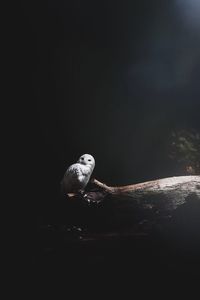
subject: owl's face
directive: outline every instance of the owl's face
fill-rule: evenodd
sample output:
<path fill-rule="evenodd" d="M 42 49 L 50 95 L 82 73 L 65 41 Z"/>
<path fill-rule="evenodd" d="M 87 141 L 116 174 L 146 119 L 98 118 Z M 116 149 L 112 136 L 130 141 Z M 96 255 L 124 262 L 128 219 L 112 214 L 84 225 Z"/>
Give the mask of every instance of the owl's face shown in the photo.
<path fill-rule="evenodd" d="M 93 156 L 89 154 L 85 154 L 83 155 L 79 158 L 78 163 L 85 165 L 86 165 L 90 166 L 94 168 L 95 164 L 95 161 Z"/>

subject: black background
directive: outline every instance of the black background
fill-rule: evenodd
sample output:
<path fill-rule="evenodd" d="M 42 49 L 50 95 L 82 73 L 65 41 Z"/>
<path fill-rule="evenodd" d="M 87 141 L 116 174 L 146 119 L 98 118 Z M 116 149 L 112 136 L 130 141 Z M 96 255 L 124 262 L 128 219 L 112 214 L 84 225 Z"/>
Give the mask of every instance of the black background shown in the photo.
<path fill-rule="evenodd" d="M 199 9 L 184 7 L 184 1 L 143 1 L 21 1 L 17 8 L 14 21 L 11 29 L 14 34 L 13 42 L 15 67 L 12 73 L 17 87 L 14 93 L 24 102 L 18 118 L 21 123 L 21 132 L 17 133 L 13 142 L 19 150 L 24 163 L 20 167 L 22 171 L 22 183 L 26 182 L 29 211 L 28 216 L 34 222 L 44 223 L 51 218 L 57 205 L 60 181 L 66 168 L 84 153 L 91 153 L 96 159 L 95 177 L 111 185 L 139 182 L 172 175 L 176 175 L 176 170 L 168 164 L 166 149 L 167 141 L 172 129 L 181 128 L 200 130 L 199 114 L 200 38 L 200 25 L 197 18 L 191 17 L 188 11 L 195 12 Z"/>
<path fill-rule="evenodd" d="M 27 118 L 32 121 L 32 129 L 27 136 L 32 142 L 33 166 L 39 166 L 42 180 L 57 182 L 53 176 L 62 176 L 64 169 L 84 152 L 94 154 L 97 163 L 96 176 L 110 183 L 125 183 L 154 177 L 165 172 L 164 167 L 157 160 L 161 159 L 161 151 L 172 127 L 199 128 L 198 116 L 199 92 L 198 85 L 200 36 L 199 28 L 194 27 L 183 18 L 182 8 L 169 1 L 146 1 L 121 3 L 116 1 L 87 2 L 43 1 L 39 3 L 30 1 L 21 6 L 19 38 L 17 46 L 19 51 L 21 86 L 29 110 L 26 114 Z"/>

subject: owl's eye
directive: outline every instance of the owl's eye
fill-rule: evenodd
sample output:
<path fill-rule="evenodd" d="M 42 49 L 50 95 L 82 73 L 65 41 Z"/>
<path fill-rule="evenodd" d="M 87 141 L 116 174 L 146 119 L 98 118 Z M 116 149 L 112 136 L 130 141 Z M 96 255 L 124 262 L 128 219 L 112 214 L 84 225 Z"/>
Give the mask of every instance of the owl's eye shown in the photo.
<path fill-rule="evenodd" d="M 88 159 L 88 161 L 91 161 L 91 159 Z"/>
<path fill-rule="evenodd" d="M 83 156 L 82 158 L 81 156 L 81 160 L 84 160 Z"/>

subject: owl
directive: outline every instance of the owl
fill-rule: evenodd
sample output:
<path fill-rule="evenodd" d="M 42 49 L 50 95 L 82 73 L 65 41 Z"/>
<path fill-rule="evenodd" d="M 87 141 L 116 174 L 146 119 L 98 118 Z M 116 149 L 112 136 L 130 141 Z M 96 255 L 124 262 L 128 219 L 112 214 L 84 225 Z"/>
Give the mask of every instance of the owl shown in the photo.
<path fill-rule="evenodd" d="M 83 192 L 85 189 L 90 179 L 90 178 L 95 166 L 95 160 L 93 156 L 89 154 L 84 154 L 78 159 L 77 163 L 73 164 L 72 165 L 68 167 L 61 182 L 61 189 L 62 193 L 67 194 Z"/>

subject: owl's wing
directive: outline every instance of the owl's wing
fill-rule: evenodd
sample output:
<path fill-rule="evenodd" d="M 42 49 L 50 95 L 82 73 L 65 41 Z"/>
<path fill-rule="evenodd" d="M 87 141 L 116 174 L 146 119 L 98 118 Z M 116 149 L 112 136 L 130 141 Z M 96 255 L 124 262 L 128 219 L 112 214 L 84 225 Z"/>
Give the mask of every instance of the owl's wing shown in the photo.
<path fill-rule="evenodd" d="M 71 165 L 66 171 L 63 178 L 61 182 L 61 192 L 70 190 L 75 189 L 76 189 L 79 184 L 79 179 L 83 174 L 82 166 L 80 164 L 76 163 L 76 164 Z"/>
<path fill-rule="evenodd" d="M 83 175 L 83 170 L 81 165 L 77 163 L 72 165 L 66 170 L 68 171 L 66 171 L 64 176 L 66 177 L 70 177 L 73 181 L 73 177 L 74 179 L 76 178 Z"/>

